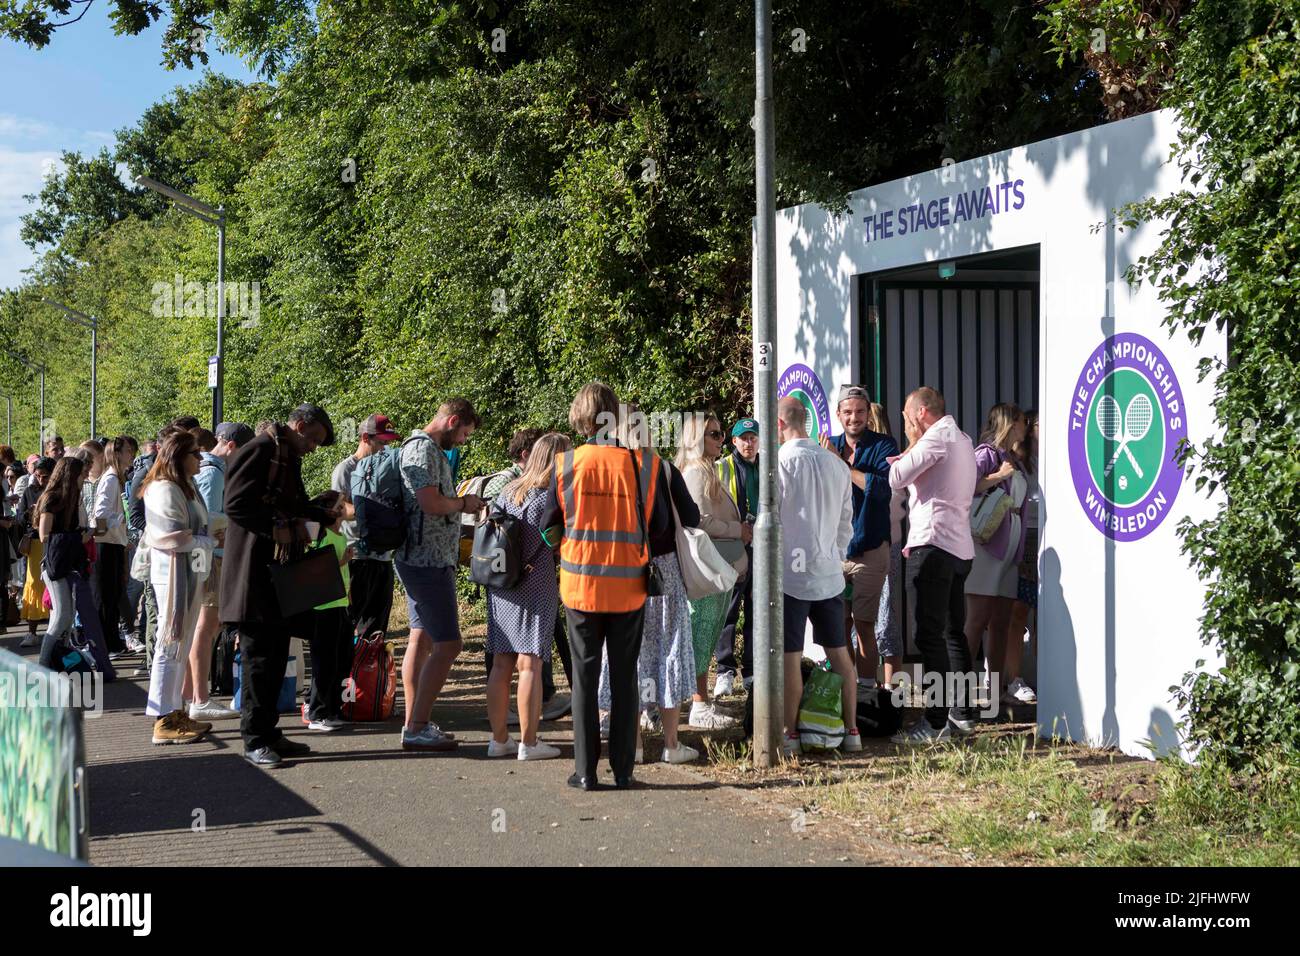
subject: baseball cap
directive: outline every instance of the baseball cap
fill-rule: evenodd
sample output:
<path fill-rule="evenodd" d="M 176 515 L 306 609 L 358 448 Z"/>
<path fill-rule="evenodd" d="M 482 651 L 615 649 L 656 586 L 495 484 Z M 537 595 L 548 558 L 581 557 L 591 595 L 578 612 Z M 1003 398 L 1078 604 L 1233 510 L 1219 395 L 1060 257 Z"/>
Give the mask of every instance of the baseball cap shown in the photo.
<path fill-rule="evenodd" d="M 870 404 L 871 400 L 869 393 L 865 387 L 860 385 L 846 385 L 841 387 L 837 400 L 837 405 L 848 399 L 860 399 Z"/>
<path fill-rule="evenodd" d="M 386 415 L 374 414 L 365 420 L 360 429 L 360 433 L 384 441 L 396 441 L 400 436 L 393 428 L 389 419 Z"/>
<path fill-rule="evenodd" d="M 29 467 L 39 461 L 42 456 L 38 454 L 30 454 L 25 460 L 25 465 Z"/>
<path fill-rule="evenodd" d="M 255 437 L 252 428 L 245 423 L 235 422 L 221 422 L 215 430 L 215 437 L 222 441 L 233 441 L 237 447 L 241 447 Z"/>
<path fill-rule="evenodd" d="M 747 433 L 753 433 L 757 435 L 759 428 L 758 422 L 753 418 L 743 418 L 736 423 L 731 432 L 731 436 L 735 438 Z"/>

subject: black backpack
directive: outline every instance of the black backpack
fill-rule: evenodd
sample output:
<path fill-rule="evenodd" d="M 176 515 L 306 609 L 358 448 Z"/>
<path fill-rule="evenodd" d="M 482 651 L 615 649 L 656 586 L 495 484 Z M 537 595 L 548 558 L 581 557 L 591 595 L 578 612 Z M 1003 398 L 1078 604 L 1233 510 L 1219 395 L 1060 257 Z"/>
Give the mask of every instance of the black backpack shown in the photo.
<path fill-rule="evenodd" d="M 233 626 L 224 624 L 214 643 L 212 664 L 210 674 L 211 696 L 229 696 L 234 694 L 234 661 L 236 653 L 236 633 Z"/>
<path fill-rule="evenodd" d="M 904 708 L 896 701 L 892 688 L 878 686 L 874 689 L 860 691 L 857 706 L 856 721 L 860 734 L 864 737 L 884 737 L 893 735 L 901 728 Z"/>
<path fill-rule="evenodd" d="M 487 516 L 475 529 L 469 571 L 470 581 L 491 588 L 506 589 L 515 588 L 530 568 L 525 566 L 522 553 L 523 522 L 497 506 Z"/>

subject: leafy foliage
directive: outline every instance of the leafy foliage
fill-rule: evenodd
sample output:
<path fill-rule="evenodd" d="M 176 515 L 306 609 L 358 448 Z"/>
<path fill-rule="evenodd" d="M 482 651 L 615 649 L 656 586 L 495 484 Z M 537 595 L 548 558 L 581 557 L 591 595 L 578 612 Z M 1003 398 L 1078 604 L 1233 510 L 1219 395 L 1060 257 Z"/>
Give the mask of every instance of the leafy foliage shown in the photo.
<path fill-rule="evenodd" d="M 1181 163 L 1188 188 L 1167 199 L 1129 209 L 1129 218 L 1166 217 L 1171 224 L 1158 251 L 1138 263 L 1134 277 L 1155 283 L 1169 308 L 1167 322 L 1197 341 L 1210 329 L 1228 330 L 1230 355 L 1226 367 L 1203 360 L 1200 374 L 1214 378 L 1217 435 L 1194 451 L 1198 489 L 1220 492 L 1218 513 L 1209 521 L 1183 523 L 1184 547 L 1208 588 L 1202 638 L 1224 658 L 1221 671 L 1189 673 L 1178 693 L 1189 714 L 1186 729 L 1194 745 L 1210 747 L 1235 766 L 1256 766 L 1264 753 L 1295 755 L 1300 744 L 1300 326 L 1295 319 L 1300 280 L 1300 4 L 1296 0 L 1202 0 L 1189 11 L 1168 97 L 1181 116 Z"/>

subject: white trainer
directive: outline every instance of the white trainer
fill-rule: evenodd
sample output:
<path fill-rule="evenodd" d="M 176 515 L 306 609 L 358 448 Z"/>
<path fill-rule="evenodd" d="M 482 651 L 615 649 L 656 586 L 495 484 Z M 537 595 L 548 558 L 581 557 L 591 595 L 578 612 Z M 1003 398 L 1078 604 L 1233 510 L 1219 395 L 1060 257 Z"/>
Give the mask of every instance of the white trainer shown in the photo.
<path fill-rule="evenodd" d="M 517 756 L 519 752 L 519 744 L 512 738 L 508 737 L 505 742 L 498 742 L 493 739 L 489 740 L 487 751 L 487 757 L 498 757 Z"/>
<path fill-rule="evenodd" d="M 337 730 L 340 725 L 330 723 L 327 719 L 310 721 L 307 726 L 308 730 L 319 732 L 333 732 Z"/>
<path fill-rule="evenodd" d="M 539 740 L 537 744 L 530 746 L 522 742 L 518 743 L 517 760 L 539 760 L 552 759 L 560 756 L 561 752 L 559 748 Z"/>
<path fill-rule="evenodd" d="M 860 732 L 856 727 L 851 730 L 845 732 L 841 745 L 841 749 L 845 752 L 861 752 L 863 748 Z"/>
<path fill-rule="evenodd" d="M 739 723 L 736 719 L 725 715 L 718 712 L 714 704 L 710 702 L 694 701 L 691 706 L 688 722 L 690 726 L 701 729 L 718 730 L 736 727 Z"/>
<path fill-rule="evenodd" d="M 209 699 L 201 704 L 191 703 L 188 710 L 189 717 L 194 720 L 215 720 L 236 718 L 240 716 L 240 711 L 220 704 L 213 699 Z"/>
<path fill-rule="evenodd" d="M 781 745 L 781 755 L 785 757 L 799 756 L 801 753 L 801 743 L 798 733 L 794 734 L 786 734 L 783 738 Z"/>
<path fill-rule="evenodd" d="M 731 696 L 735 691 L 735 675 L 728 672 L 721 672 L 717 676 L 713 690 L 713 697 Z"/>
<path fill-rule="evenodd" d="M 1024 704 L 1037 704 L 1037 699 L 1035 691 L 1018 676 L 1007 689 L 1005 693 L 1012 699 L 1017 702 Z"/>
<path fill-rule="evenodd" d="M 661 762 L 672 764 L 683 764 L 692 762 L 699 758 L 700 754 L 698 750 L 685 744 L 680 743 L 674 748 L 665 748 L 661 757 Z"/>

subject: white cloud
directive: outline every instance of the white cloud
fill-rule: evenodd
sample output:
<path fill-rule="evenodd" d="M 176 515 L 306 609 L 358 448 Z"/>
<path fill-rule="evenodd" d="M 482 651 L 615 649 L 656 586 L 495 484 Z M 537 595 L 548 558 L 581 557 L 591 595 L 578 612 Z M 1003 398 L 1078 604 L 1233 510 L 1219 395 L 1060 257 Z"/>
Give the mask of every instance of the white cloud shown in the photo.
<path fill-rule="evenodd" d="M 39 193 L 48 170 L 59 166 L 59 153 L 51 150 L 16 150 L 0 143 L 0 287 L 14 287 L 22 280 L 21 270 L 34 262 L 35 254 L 19 240 L 20 216 L 32 210 L 32 204 L 22 198 L 26 195 Z"/>
<path fill-rule="evenodd" d="M 7 113 L 0 113 L 0 139 L 9 140 L 17 140 L 48 139 L 57 134 L 56 129 L 45 122 Z"/>

